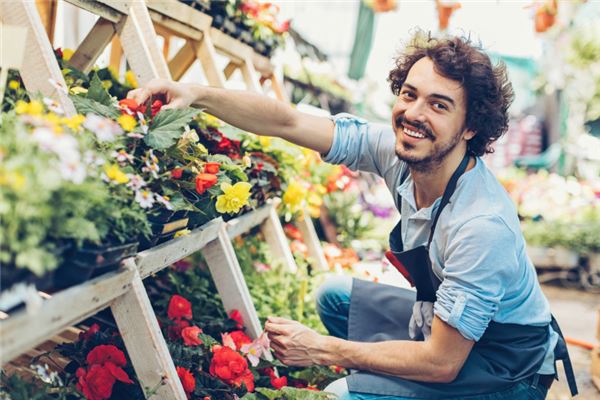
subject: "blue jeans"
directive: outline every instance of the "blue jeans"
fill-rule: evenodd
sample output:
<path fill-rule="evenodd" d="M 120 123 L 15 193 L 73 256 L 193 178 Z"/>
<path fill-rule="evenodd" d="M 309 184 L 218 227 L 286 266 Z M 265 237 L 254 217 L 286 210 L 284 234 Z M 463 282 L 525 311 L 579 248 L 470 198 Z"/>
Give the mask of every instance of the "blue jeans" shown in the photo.
<path fill-rule="evenodd" d="M 317 310 L 323 323 L 331 335 L 344 339 L 348 338 L 348 323 L 352 286 L 352 278 L 348 276 L 335 276 L 327 280 L 317 291 Z M 524 380 L 504 391 L 480 395 L 447 398 L 448 400 L 544 400 L 547 394 L 547 389 L 534 381 Z M 382 395 L 368 394 L 349 391 L 344 377 L 333 382 L 323 390 L 336 394 L 340 400 L 418 400 L 414 398 Z"/>

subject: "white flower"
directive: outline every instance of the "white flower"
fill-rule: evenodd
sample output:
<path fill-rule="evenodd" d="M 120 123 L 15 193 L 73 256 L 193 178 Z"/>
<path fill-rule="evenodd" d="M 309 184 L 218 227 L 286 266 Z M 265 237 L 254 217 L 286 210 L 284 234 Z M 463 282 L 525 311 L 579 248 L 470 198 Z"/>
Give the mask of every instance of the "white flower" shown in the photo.
<path fill-rule="evenodd" d="M 81 184 L 85 179 L 86 175 L 86 171 L 84 165 L 79 162 L 79 160 L 75 161 L 70 161 L 62 160 L 59 166 L 59 170 L 63 179 L 70 181 L 76 184 Z"/>
<path fill-rule="evenodd" d="M 154 195 L 152 192 L 145 190 L 138 190 L 140 191 L 136 191 L 135 199 L 139 204 L 142 208 L 150 208 L 153 206 L 154 202 Z"/>
<path fill-rule="evenodd" d="M 199 137 L 196 131 L 191 129 L 190 129 L 188 125 L 186 125 L 185 130 L 182 136 L 182 140 L 188 141 L 192 143 L 196 143 L 199 141 Z"/>
<path fill-rule="evenodd" d="M 91 113 L 86 114 L 86 119 L 83 125 L 86 128 L 96 134 L 97 139 L 102 142 L 111 142 L 115 140 L 117 136 L 123 134 L 123 131 L 119 124 L 109 119 L 101 117 Z"/>
<path fill-rule="evenodd" d="M 32 364 L 29 368 L 33 369 L 40 379 L 44 382 L 52 385 L 59 386 L 63 386 L 62 381 L 56 371 L 51 371 L 47 364 L 42 365 L 38 364 Z"/>
<path fill-rule="evenodd" d="M 128 179 L 129 177 L 129 183 L 128 181 L 127 186 L 137 192 L 138 191 L 147 184 L 144 180 L 140 175 L 127 174 Z"/>
<path fill-rule="evenodd" d="M 164 197 L 158 194 L 155 194 L 156 201 L 159 203 L 163 204 L 167 210 L 173 210 L 173 207 L 167 197 Z"/>
<path fill-rule="evenodd" d="M 97 154 L 90 150 L 89 150 L 84 153 L 84 163 L 88 165 L 97 167 L 101 166 L 105 164 L 106 160 L 101 157 L 100 158 Z"/>
<path fill-rule="evenodd" d="M 113 157 L 120 163 L 133 163 L 134 159 L 132 155 L 127 153 L 124 149 L 122 149 L 114 152 L 110 155 Z"/>
<path fill-rule="evenodd" d="M 148 124 L 145 118 L 144 114 L 138 111 L 137 113 L 138 119 L 138 121 L 143 133 L 146 134 L 148 133 Z"/>
<path fill-rule="evenodd" d="M 55 113 L 57 114 L 64 115 L 65 112 L 58 102 L 50 98 L 45 97 L 43 100 L 44 104 L 47 106 L 50 111 Z"/>

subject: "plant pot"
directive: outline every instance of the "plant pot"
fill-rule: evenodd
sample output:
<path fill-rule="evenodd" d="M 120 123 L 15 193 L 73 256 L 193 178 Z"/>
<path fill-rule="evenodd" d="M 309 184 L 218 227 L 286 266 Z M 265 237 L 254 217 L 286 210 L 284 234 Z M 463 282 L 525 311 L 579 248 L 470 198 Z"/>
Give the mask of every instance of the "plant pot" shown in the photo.
<path fill-rule="evenodd" d="M 224 19 L 222 15 L 214 15 L 212 22 L 212 26 L 220 30 L 223 30 L 223 27 Z"/>
<path fill-rule="evenodd" d="M 564 269 L 572 268 L 577 266 L 579 262 L 579 258 L 578 254 L 568 249 L 561 247 L 552 248 L 532 246 L 527 246 L 527 253 L 536 268 L 547 268 L 558 267 Z"/>
<path fill-rule="evenodd" d="M 224 32 L 230 35 L 230 36 L 237 37 L 236 34 L 238 31 L 238 26 L 230 19 L 226 17 L 225 17 L 223 22 L 223 26 Z"/>
<path fill-rule="evenodd" d="M 243 29 L 246 27 L 242 28 L 239 38 L 242 42 L 246 44 L 251 45 L 253 44 L 253 38 L 251 32 L 246 29 Z"/>
<path fill-rule="evenodd" d="M 118 269 L 121 261 L 136 254 L 138 249 L 139 244 L 138 241 L 119 245 L 87 246 L 78 249 L 74 249 L 65 256 L 65 260 L 61 266 L 56 270 L 55 279 L 55 286 L 58 288 L 64 288 L 82 283 L 98 276 Z"/>

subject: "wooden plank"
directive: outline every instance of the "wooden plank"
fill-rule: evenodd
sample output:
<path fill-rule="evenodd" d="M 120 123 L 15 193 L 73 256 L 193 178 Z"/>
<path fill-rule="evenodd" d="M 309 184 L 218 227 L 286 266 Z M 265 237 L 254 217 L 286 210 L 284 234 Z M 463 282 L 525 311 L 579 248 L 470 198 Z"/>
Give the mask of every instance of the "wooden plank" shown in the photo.
<path fill-rule="evenodd" d="M 210 36 L 217 51 L 240 63 L 241 63 L 247 58 L 251 58 L 254 52 L 252 48 L 239 41 L 219 30 L 215 28 L 210 28 Z"/>
<path fill-rule="evenodd" d="M 205 35 L 200 43 L 195 45 L 197 57 L 200 61 L 209 84 L 216 87 L 224 88 L 226 79 L 225 78 L 222 71 L 217 67 L 215 62 L 216 58 L 216 51 L 211 39 L 210 35 Z"/>
<path fill-rule="evenodd" d="M 176 370 L 145 289 L 142 280 L 132 259 L 127 259 L 126 264 L 127 268 L 134 273 L 131 282 L 131 289 L 115 300 L 111 306 L 112 312 L 142 388 L 154 388 L 162 381 L 156 392 L 157 398 L 169 400 L 183 400 L 187 398 L 177 374 Z"/>
<path fill-rule="evenodd" d="M 85 10 L 93 14 L 108 20 L 114 23 L 118 23 L 121 19 L 123 15 L 127 13 L 127 8 L 123 3 L 123 1 L 113 1 L 107 2 L 99 0 L 64 0 L 67 2 L 77 7 Z"/>
<path fill-rule="evenodd" d="M 113 23 L 103 18 L 99 18 L 93 27 L 73 55 L 69 61 L 69 63 L 78 69 L 86 73 L 88 73 L 109 43 L 110 43 L 116 32 Z"/>
<path fill-rule="evenodd" d="M 92 315 L 105 307 L 116 298 L 130 289 L 133 272 L 129 270 L 120 270 L 100 277 L 80 285 L 62 291 L 42 303 L 35 313 L 20 312 L 0 322 L 0 346 L 3 358 L 0 362 L 1 365 L 63 330 L 68 327 Z"/>
<path fill-rule="evenodd" d="M 307 210 L 305 210 L 304 215 L 297 220 L 296 224 L 301 233 L 304 242 L 308 248 L 308 254 L 313 261 L 313 265 L 317 270 L 328 271 L 329 267 L 313 223 Z"/>
<path fill-rule="evenodd" d="M 111 45 L 110 58 L 109 65 L 116 71 L 120 71 L 120 67 L 123 54 L 123 50 L 118 36 L 116 34 L 112 39 Z"/>
<path fill-rule="evenodd" d="M 241 72 L 247 87 L 247 90 L 252 91 L 258 93 L 262 93 L 262 88 L 259 82 L 259 76 L 254 67 L 251 61 L 250 57 L 246 57 L 243 63 L 240 67 Z"/>
<path fill-rule="evenodd" d="M 253 339 L 258 337 L 262 331 L 261 326 L 237 258 L 224 224 L 220 227 L 218 237 L 201 250 L 208 266 L 222 300 L 225 308 L 228 313 L 235 309 L 239 311 L 242 315 L 247 334 Z"/>
<path fill-rule="evenodd" d="M 75 115 L 76 111 L 66 92 L 66 85 L 49 41 L 34 3 L 22 0 L 13 2 L 5 1 L 0 1 L 0 20 L 4 24 L 28 28 L 23 64 L 20 72 L 26 88 L 31 92 L 40 92 L 45 96 L 56 99 L 68 116 Z M 52 83 L 48 78 L 60 85 L 62 89 L 57 88 L 56 84 Z"/>
<path fill-rule="evenodd" d="M 143 85 L 156 78 L 171 79 L 170 74 L 166 63 L 161 53 L 156 39 L 156 35 L 147 9 L 143 3 L 135 0 L 130 0 L 126 2 L 128 6 L 128 15 L 124 20 L 118 24 L 117 31 L 127 59 L 132 71 L 135 73 L 139 84 Z"/>
<path fill-rule="evenodd" d="M 203 32 L 195 28 L 171 18 L 151 9 L 148 9 L 149 15 L 151 19 L 155 24 L 155 28 L 160 36 L 166 31 L 173 35 L 179 36 L 188 39 L 199 40 L 203 37 Z M 163 31 L 159 33 L 158 27 L 161 27 Z"/>
<path fill-rule="evenodd" d="M 274 206 L 270 211 L 268 217 L 261 226 L 261 230 L 270 249 L 274 259 L 283 263 L 284 268 L 293 273 L 297 272 L 297 266 L 281 224 Z"/>
<path fill-rule="evenodd" d="M 196 53 L 193 45 L 191 41 L 187 41 L 185 44 L 172 59 L 168 62 L 168 66 L 172 77 L 175 80 L 180 80 L 182 77 L 196 60 Z"/>
<path fill-rule="evenodd" d="M 213 18 L 177 0 L 146 0 L 146 4 L 149 9 L 171 20 L 179 22 L 193 28 L 198 31 L 206 32 L 210 29 Z"/>
<path fill-rule="evenodd" d="M 55 22 L 57 10 L 57 0 L 36 0 L 36 6 L 50 42 L 53 43 L 55 28 Z"/>
<path fill-rule="evenodd" d="M 230 61 L 227 65 L 223 71 L 224 75 L 226 79 L 229 79 L 238 67 L 239 69 L 239 64 L 238 64 L 234 62 Z"/>
<path fill-rule="evenodd" d="M 275 69 L 270 59 L 255 52 L 253 52 L 251 56 L 252 63 L 257 71 L 264 77 L 269 77 L 273 75 Z"/>
<path fill-rule="evenodd" d="M 272 74 L 269 78 L 271 82 L 271 87 L 274 93 L 276 98 L 279 100 L 284 101 L 289 103 L 289 95 L 288 95 L 284 85 L 281 83 L 276 74 Z"/>
<path fill-rule="evenodd" d="M 229 237 L 232 239 L 245 233 L 264 222 L 269 216 L 274 208 L 273 204 L 269 203 L 256 210 L 231 220 L 226 223 L 226 227 Z"/>
<path fill-rule="evenodd" d="M 224 223 L 221 218 L 217 218 L 194 230 L 189 234 L 162 244 L 137 254 L 136 259 L 136 264 L 142 279 L 157 272 L 179 260 L 198 251 L 208 243 L 217 237 L 220 226 Z"/>

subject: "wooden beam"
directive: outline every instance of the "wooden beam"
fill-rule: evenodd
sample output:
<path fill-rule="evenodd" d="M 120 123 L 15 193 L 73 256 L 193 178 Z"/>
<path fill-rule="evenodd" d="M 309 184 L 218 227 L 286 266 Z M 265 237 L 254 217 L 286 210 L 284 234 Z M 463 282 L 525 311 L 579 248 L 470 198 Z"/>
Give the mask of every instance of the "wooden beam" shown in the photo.
<path fill-rule="evenodd" d="M 167 242 L 137 254 L 136 259 L 136 264 L 142 279 L 143 279 L 182 259 L 198 251 L 208 243 L 216 238 L 221 225 L 224 224 L 221 218 L 217 218 L 196 229 L 187 235 Z"/>
<path fill-rule="evenodd" d="M 163 32 L 167 31 L 174 35 L 187 39 L 200 40 L 203 35 L 202 31 L 171 18 L 151 9 L 148 9 L 149 15 L 155 26 L 155 28 L 161 36 Z M 159 32 L 158 27 L 162 28 L 162 32 Z M 184 6 L 193 10 L 190 6 Z"/>
<path fill-rule="evenodd" d="M 109 65 L 116 71 L 120 71 L 120 67 L 123 56 L 123 50 L 118 36 L 114 35 L 112 39 L 111 45 L 110 58 Z"/>
<path fill-rule="evenodd" d="M 281 262 L 287 270 L 293 273 L 297 272 L 297 266 L 281 224 L 274 206 L 270 211 L 267 219 L 261 224 L 261 230 L 272 254 L 274 259 Z"/>
<path fill-rule="evenodd" d="M 115 300 L 111 306 L 112 312 L 142 388 L 150 388 L 155 387 L 162 382 L 156 392 L 156 396 L 161 399 L 174 400 L 186 400 L 187 398 L 177 373 L 151 304 L 146 292 L 141 278 L 132 259 L 127 259 L 126 266 L 133 274 L 130 290 Z"/>
<path fill-rule="evenodd" d="M 139 84 L 143 85 L 155 78 L 171 79 L 170 74 L 156 41 L 156 35 L 145 5 L 135 0 L 127 0 L 128 14 L 117 26 L 117 31 L 127 59 L 132 71 L 136 74 Z"/>
<path fill-rule="evenodd" d="M 252 338 L 257 338 L 262 331 L 262 328 L 236 256 L 224 224 L 219 228 L 219 233 L 217 238 L 202 249 L 202 253 L 205 259 L 227 312 L 229 313 L 233 310 L 238 310 L 242 315 L 247 334 Z"/>
<path fill-rule="evenodd" d="M 250 57 L 246 57 L 242 65 L 240 65 L 240 69 L 242 73 L 242 75 L 247 87 L 247 90 L 252 91 L 258 93 L 262 93 L 262 88 L 259 83 L 259 76 L 254 68 Z"/>
<path fill-rule="evenodd" d="M 176 0 L 146 0 L 146 4 L 149 9 L 169 19 L 186 25 L 193 28 L 198 31 L 206 32 L 210 29 L 213 18 L 191 7 Z"/>
<path fill-rule="evenodd" d="M 313 223 L 307 210 L 305 210 L 302 217 L 297 220 L 296 224 L 302 235 L 303 241 L 307 245 L 309 257 L 313 260 L 313 265 L 317 270 L 328 271 L 329 267 Z"/>
<path fill-rule="evenodd" d="M 76 115 L 76 111 L 66 92 L 66 85 L 46 33 L 43 27 L 39 14 L 33 2 L 19 1 L 0 1 L 0 19 L 3 24 L 25 27 L 28 29 L 24 56 L 21 71 L 21 76 L 27 89 L 33 93 L 40 91 L 45 96 L 56 99 L 68 116 Z M 55 85 L 59 84 L 60 89 Z"/>
<path fill-rule="evenodd" d="M 50 42 L 53 43 L 54 37 L 55 28 L 55 24 L 57 9 L 57 0 L 36 0 L 36 6 Z"/>
<path fill-rule="evenodd" d="M 110 43 L 116 32 L 113 23 L 103 18 L 99 18 L 93 27 L 73 55 L 69 61 L 69 63 L 78 69 L 86 73 L 88 73 L 109 43 Z"/>
<path fill-rule="evenodd" d="M 223 88 L 225 87 L 225 78 L 222 71 L 217 67 L 215 62 L 216 58 L 216 51 L 211 38 L 209 35 L 205 35 L 199 44 L 194 44 L 196 51 L 197 57 L 200 61 L 208 81 L 210 85 Z"/>
<path fill-rule="evenodd" d="M 118 1 L 110 1 L 110 2 L 99 0 L 64 0 L 67 2 L 77 7 L 85 10 L 93 14 L 108 20 L 114 23 L 118 23 L 121 19 L 123 15 L 127 13 L 127 8 L 122 0 Z"/>
<path fill-rule="evenodd" d="M 230 79 L 230 78 L 237 68 L 239 68 L 239 64 L 236 63 L 232 61 L 230 61 L 225 68 L 223 72 L 225 77 L 225 79 Z"/>
<path fill-rule="evenodd" d="M 196 54 L 194 46 L 191 41 L 186 41 L 185 45 L 181 48 L 178 52 L 168 63 L 168 65 L 172 78 L 177 81 L 181 79 L 195 61 L 196 59 Z"/>
<path fill-rule="evenodd" d="M 241 235 L 251 230 L 252 228 L 261 224 L 268 218 L 274 208 L 273 204 L 269 203 L 262 207 L 249 213 L 233 219 L 227 222 L 227 231 L 230 238 L 232 239 Z"/>
<path fill-rule="evenodd" d="M 12 359 L 49 338 L 57 334 L 66 328 L 94 314 L 100 310 L 107 307 L 112 301 L 130 289 L 133 272 L 128 270 L 120 270 L 100 277 L 80 285 L 61 291 L 49 299 L 44 301 L 34 314 L 24 312 L 19 312 L 0 322 L 0 347 L 2 351 L 0 365 Z"/>

